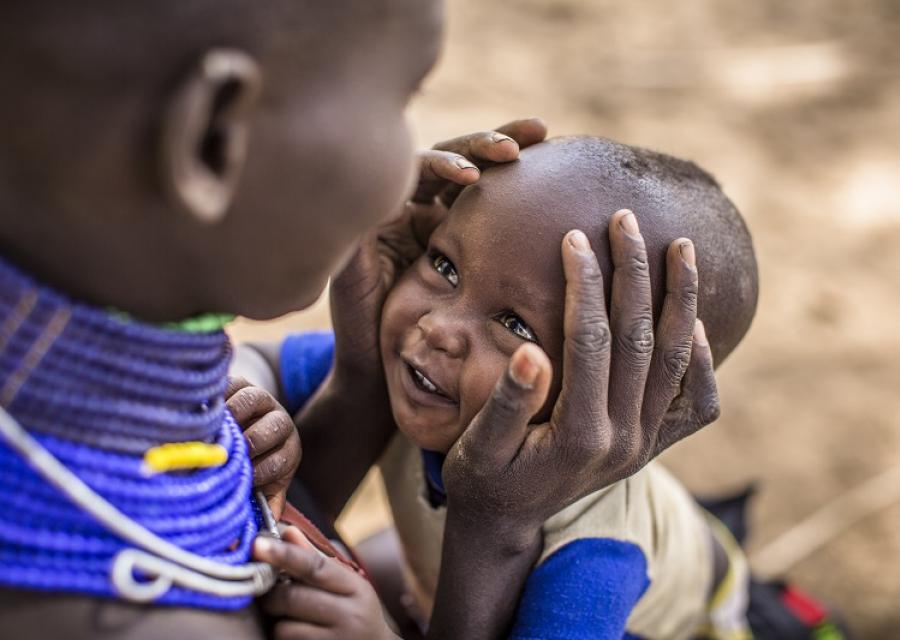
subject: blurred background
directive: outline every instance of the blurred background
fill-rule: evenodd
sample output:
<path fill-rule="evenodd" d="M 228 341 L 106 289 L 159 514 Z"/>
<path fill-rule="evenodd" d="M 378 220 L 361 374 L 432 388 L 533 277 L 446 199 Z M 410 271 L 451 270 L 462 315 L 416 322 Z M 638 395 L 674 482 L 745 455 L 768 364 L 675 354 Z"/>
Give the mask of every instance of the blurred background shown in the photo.
<path fill-rule="evenodd" d="M 868 486 L 859 499 L 833 501 L 900 463 L 900 228 L 900 0 L 609 1 L 601 0 L 449 0 L 445 55 L 412 105 L 411 116 L 420 146 L 531 115 L 545 117 L 553 135 L 583 133 L 606 136 L 694 160 L 715 175 L 746 218 L 755 240 L 761 271 L 760 309 L 748 338 L 720 369 L 722 420 L 667 452 L 663 460 L 695 493 L 720 494 L 755 482 L 759 490 L 751 509 L 751 551 L 758 551 L 825 505 L 853 524 L 788 569 L 788 577 L 841 609 L 859 638 L 900 638 L 900 478 L 896 473 Z M 341 521 L 348 538 L 355 541 L 389 520 L 377 482 L 367 482 Z M 269 324 L 237 323 L 235 338 L 276 338 L 288 331 L 329 325 L 324 300 L 311 310 Z M 852 510 L 863 502 L 881 507 L 859 519 Z"/>

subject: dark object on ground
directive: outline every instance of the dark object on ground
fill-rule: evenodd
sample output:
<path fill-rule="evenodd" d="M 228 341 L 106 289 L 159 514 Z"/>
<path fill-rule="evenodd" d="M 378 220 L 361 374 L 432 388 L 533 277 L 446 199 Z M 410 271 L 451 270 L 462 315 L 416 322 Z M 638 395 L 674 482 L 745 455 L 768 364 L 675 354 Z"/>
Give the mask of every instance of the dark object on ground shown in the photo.
<path fill-rule="evenodd" d="M 751 577 L 748 619 L 755 640 L 850 640 L 852 636 L 840 616 L 832 607 L 828 607 L 807 593 L 780 580 L 760 581 Z M 701 506 L 721 521 L 743 547 L 748 534 L 747 505 L 757 489 L 751 485 L 733 495 L 712 499 L 697 499 Z"/>

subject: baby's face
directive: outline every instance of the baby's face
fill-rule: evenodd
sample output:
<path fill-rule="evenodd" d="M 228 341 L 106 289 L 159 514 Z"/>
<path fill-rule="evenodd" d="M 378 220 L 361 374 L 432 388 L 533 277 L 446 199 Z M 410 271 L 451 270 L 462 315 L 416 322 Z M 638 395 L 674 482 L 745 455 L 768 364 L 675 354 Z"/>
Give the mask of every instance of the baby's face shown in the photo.
<path fill-rule="evenodd" d="M 565 287 L 559 245 L 571 222 L 548 213 L 538 204 L 491 198 L 490 189 L 470 188 L 460 197 L 447 220 L 433 234 L 427 251 L 404 275 L 386 300 L 381 327 L 381 348 L 392 409 L 399 428 L 421 448 L 446 452 L 482 407 L 515 350 L 525 342 L 535 342 L 546 352 L 554 366 L 554 382 L 548 407 L 558 392 L 563 336 L 562 328 Z"/>

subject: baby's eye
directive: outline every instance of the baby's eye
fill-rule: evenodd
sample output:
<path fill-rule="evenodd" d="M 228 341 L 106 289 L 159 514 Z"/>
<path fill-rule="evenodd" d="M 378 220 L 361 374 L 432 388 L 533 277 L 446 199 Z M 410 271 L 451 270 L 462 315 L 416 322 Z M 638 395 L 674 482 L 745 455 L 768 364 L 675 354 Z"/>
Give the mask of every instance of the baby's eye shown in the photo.
<path fill-rule="evenodd" d="M 432 265 L 436 272 L 443 276 L 454 287 L 458 285 L 459 277 L 455 267 L 451 261 L 442 254 L 435 254 L 432 258 Z"/>
<path fill-rule="evenodd" d="M 531 342 L 537 342 L 537 338 L 532 330 L 517 314 L 510 312 L 504 312 L 497 318 L 500 323 L 518 337 Z"/>

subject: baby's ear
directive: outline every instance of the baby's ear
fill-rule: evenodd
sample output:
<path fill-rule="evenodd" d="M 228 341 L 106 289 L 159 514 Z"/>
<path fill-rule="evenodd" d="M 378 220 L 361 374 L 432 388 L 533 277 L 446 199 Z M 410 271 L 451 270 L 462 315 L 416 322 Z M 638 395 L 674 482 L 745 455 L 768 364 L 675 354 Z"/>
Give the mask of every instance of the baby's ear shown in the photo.
<path fill-rule="evenodd" d="M 179 209 L 204 223 L 215 223 L 223 218 L 233 199 L 246 159 L 250 120 L 262 89 L 262 73 L 255 59 L 243 51 L 232 49 L 215 49 L 206 52 L 183 80 L 171 97 L 160 131 L 160 170 L 165 191 Z"/>

